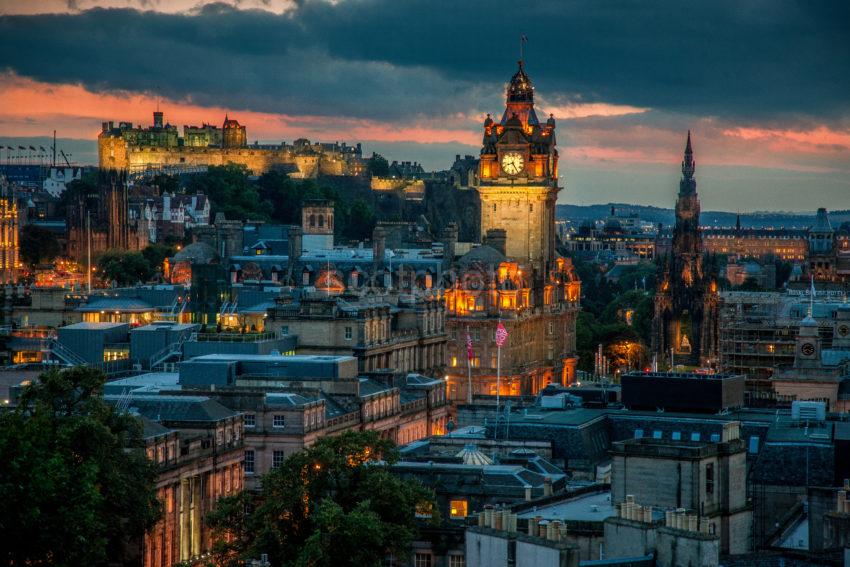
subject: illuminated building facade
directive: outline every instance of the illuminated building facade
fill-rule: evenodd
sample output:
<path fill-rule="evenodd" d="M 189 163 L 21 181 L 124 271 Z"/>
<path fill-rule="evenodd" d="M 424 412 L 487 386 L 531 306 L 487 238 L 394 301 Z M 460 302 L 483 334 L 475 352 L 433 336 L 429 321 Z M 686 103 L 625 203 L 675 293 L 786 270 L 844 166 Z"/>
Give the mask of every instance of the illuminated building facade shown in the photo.
<path fill-rule="evenodd" d="M 98 138 L 98 155 L 100 168 L 124 169 L 131 172 L 150 171 L 178 171 L 193 168 L 233 164 L 244 165 L 256 175 L 275 169 L 286 171 L 293 178 L 314 178 L 320 175 L 358 175 L 364 172 L 361 145 L 351 146 L 344 143 L 322 144 L 300 139 L 290 144 L 266 145 L 248 144 L 246 127 L 227 115 L 222 127 L 206 124 L 200 126 L 184 126 L 182 138 L 176 126 L 165 123 L 161 112 L 154 112 L 154 125 L 148 127 L 136 126 L 128 122 L 104 122 Z"/>
<path fill-rule="evenodd" d="M 555 205 L 558 193 L 555 121 L 552 116 L 543 124 L 538 120 L 534 107 L 534 89 L 521 61 L 507 89 L 506 108 L 498 124 L 488 115 L 485 125 L 476 186 L 481 202 L 480 233 L 485 236 L 484 244 L 463 255 L 454 266 L 453 278 L 446 286 L 447 329 L 450 333 L 447 376 L 449 398 L 456 401 L 470 400 L 476 395 L 534 395 L 549 383 L 570 384 L 575 380 L 575 322 L 579 307 L 580 284 L 570 260 L 558 257 L 555 250 Z M 495 334 L 500 320 L 509 336 L 499 355 Z M 467 333 L 472 344 L 472 359 L 468 360 Z M 453 243 L 446 243 L 446 249 L 453 249 Z"/>
<path fill-rule="evenodd" d="M 131 394 L 121 396 L 107 395 L 104 399 L 113 404 L 128 403 L 130 410 L 141 416 L 144 426 L 145 447 L 148 458 L 157 464 L 159 473 L 156 484 L 157 496 L 162 504 L 163 515 L 154 528 L 144 535 L 142 561 L 143 567 L 168 567 L 183 562 L 195 565 L 212 550 L 212 533 L 205 520 L 219 498 L 234 495 L 242 491 L 244 483 L 243 466 L 244 450 L 243 419 L 241 414 L 227 408 L 209 398 L 147 395 L 127 399 Z"/>
<path fill-rule="evenodd" d="M 656 297 L 652 333 L 652 350 L 665 361 L 670 353 L 679 357 L 677 362 L 692 365 L 705 364 L 715 359 L 718 352 L 718 290 L 715 273 L 703 263 L 703 242 L 699 225 L 700 205 L 694 177 L 695 167 L 691 139 L 689 131 L 682 167 L 682 178 L 675 211 L 676 217 L 671 252 L 661 267 L 660 284 Z"/>
<path fill-rule="evenodd" d="M 19 254 L 19 229 L 17 204 L 11 189 L 5 186 L 0 194 L 0 283 L 6 284 L 17 283 L 20 265 Z"/>

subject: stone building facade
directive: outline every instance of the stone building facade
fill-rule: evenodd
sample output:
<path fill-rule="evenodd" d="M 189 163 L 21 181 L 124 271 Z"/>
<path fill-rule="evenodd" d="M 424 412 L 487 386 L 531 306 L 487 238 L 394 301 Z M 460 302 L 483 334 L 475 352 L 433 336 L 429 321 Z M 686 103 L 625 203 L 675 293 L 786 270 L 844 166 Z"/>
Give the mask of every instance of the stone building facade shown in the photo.
<path fill-rule="evenodd" d="M 740 435 L 740 422 L 730 422 L 724 425 L 722 435 L 717 442 L 680 442 L 641 438 L 612 443 L 612 502 L 623 503 L 630 496 L 643 505 L 666 510 L 684 510 L 708 521 L 708 534 L 720 535 L 720 551 L 724 554 L 741 554 L 751 550 L 752 511 L 747 499 L 747 453 Z"/>
<path fill-rule="evenodd" d="M 570 384 L 575 378 L 575 322 L 579 307 L 580 283 L 570 261 L 556 255 L 554 211 L 559 190 L 554 117 L 541 124 L 534 109 L 534 89 L 521 61 L 507 88 L 505 110 L 499 123 L 488 116 L 485 123 L 476 187 L 481 203 L 480 230 L 484 243 L 465 254 L 456 262 L 445 292 L 448 328 L 450 333 L 447 377 L 451 400 L 471 402 L 475 395 L 534 395 L 549 383 Z M 501 322 L 509 335 L 501 350 L 496 343 L 496 330 Z M 445 242 L 446 256 L 453 258 L 454 242 L 451 236 Z"/>
<path fill-rule="evenodd" d="M 106 396 L 107 400 L 118 405 L 126 403 L 131 410 L 142 416 L 147 457 L 158 465 L 159 475 L 156 484 L 157 495 L 163 506 L 162 518 L 151 531 L 144 535 L 142 561 L 143 567 L 170 567 L 176 563 L 197 561 L 212 550 L 212 534 L 205 523 L 206 516 L 213 510 L 218 499 L 241 492 L 243 488 L 242 462 L 244 453 L 242 416 L 207 398 L 147 395 L 128 398 L 121 396 Z"/>
<path fill-rule="evenodd" d="M 555 204 L 557 199 L 558 159 L 555 136 L 555 120 L 551 115 L 545 124 L 541 124 L 534 109 L 534 89 L 521 61 L 519 68 L 510 81 L 507 91 L 507 104 L 501 120 L 498 124 L 488 115 L 484 125 L 484 136 L 479 165 L 479 177 L 477 189 L 481 200 L 481 235 L 494 228 L 506 231 L 506 255 L 518 261 L 530 264 L 540 277 L 552 266 L 555 258 Z"/>
<path fill-rule="evenodd" d="M 300 139 L 290 144 L 270 145 L 248 144 L 246 126 L 227 116 L 221 128 L 206 124 L 201 127 L 184 126 L 184 137 L 180 136 L 176 126 L 163 123 L 162 112 L 155 112 L 153 126 L 145 128 L 126 122 L 104 122 L 98 138 L 98 155 L 100 168 L 126 169 L 131 172 L 167 170 L 177 171 L 189 168 L 233 164 L 244 165 L 256 175 L 275 169 L 285 170 L 294 178 L 314 178 L 320 175 L 357 175 L 364 172 L 361 145 L 349 146 L 344 143 L 322 144 Z"/>
<path fill-rule="evenodd" d="M 0 284 L 12 284 L 17 283 L 19 270 L 21 266 L 19 255 L 19 223 L 17 202 L 10 187 L 6 184 L 5 179 L 0 178 Z"/>
<path fill-rule="evenodd" d="M 358 359 L 358 367 L 361 372 L 384 370 L 442 375 L 446 353 L 445 306 L 438 294 L 423 297 L 403 296 L 388 296 L 379 302 L 359 301 L 355 298 L 339 298 L 318 291 L 308 296 L 304 294 L 298 302 L 281 302 L 269 311 L 265 323 L 266 330 L 298 336 L 300 353 L 329 353 L 354 356 Z"/>

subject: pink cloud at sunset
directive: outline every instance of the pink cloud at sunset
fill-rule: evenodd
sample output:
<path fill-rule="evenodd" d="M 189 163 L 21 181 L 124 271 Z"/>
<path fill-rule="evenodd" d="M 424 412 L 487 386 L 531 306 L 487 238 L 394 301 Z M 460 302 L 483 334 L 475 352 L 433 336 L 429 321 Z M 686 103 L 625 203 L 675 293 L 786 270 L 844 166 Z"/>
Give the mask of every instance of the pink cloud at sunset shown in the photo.
<path fill-rule="evenodd" d="M 144 11 L 152 11 L 175 14 L 195 11 L 205 3 L 198 0 L 76 0 L 72 2 L 68 0 L 0 0 L 0 14 L 18 14 L 22 15 L 68 13 L 76 13 L 95 8 L 128 8 Z M 219 3 L 247 10 L 261 10 L 279 14 L 287 12 L 293 9 L 295 4 L 294 0 L 215 0 Z"/>
<path fill-rule="evenodd" d="M 103 121 L 126 121 L 146 125 L 152 122 L 151 114 L 158 104 L 165 113 L 166 121 L 176 125 L 210 123 L 219 124 L 227 113 L 247 126 L 249 139 L 272 143 L 304 137 L 314 140 L 332 141 L 397 143 L 460 144 L 475 147 L 480 144 L 483 114 L 459 114 L 441 117 L 420 117 L 406 122 L 386 121 L 340 116 L 291 115 L 199 105 L 190 100 L 178 101 L 160 98 L 148 93 L 116 92 L 97 93 L 75 84 L 50 84 L 8 73 L 0 76 L 0 130 L 5 137 L 49 136 L 55 128 L 60 137 L 95 140 Z M 773 168 L 802 172 L 823 172 L 846 171 L 850 162 L 850 132 L 820 126 L 805 130 L 788 130 L 734 126 L 710 119 L 667 114 L 659 123 L 628 119 L 650 115 L 650 109 L 602 103 L 575 103 L 551 106 L 541 101 L 539 110 L 547 115 L 551 111 L 558 119 L 558 141 L 566 164 L 594 164 L 602 168 L 620 167 L 626 164 L 675 164 L 680 160 L 686 128 L 692 128 L 699 157 L 698 164 Z"/>
<path fill-rule="evenodd" d="M 273 142 L 303 137 L 326 140 L 371 140 L 384 142 L 425 141 L 436 143 L 458 142 L 471 145 L 478 143 L 480 135 L 470 130 L 453 130 L 430 125 L 429 121 L 409 124 L 393 124 L 349 117 L 297 116 L 194 105 L 191 101 L 174 101 L 138 93 L 94 93 L 79 85 L 43 83 L 8 73 L 0 78 L 4 85 L 0 92 L 0 128 L 6 137 L 47 136 L 56 128 L 62 137 L 95 139 L 103 121 L 126 121 L 146 125 L 151 123 L 153 110 L 159 106 L 165 113 L 166 122 L 176 125 L 210 123 L 219 124 L 227 113 L 247 126 L 250 138 Z"/>
<path fill-rule="evenodd" d="M 741 138 L 750 141 L 761 141 L 770 143 L 774 149 L 790 151 L 822 151 L 828 146 L 832 146 L 833 151 L 845 151 L 850 149 L 850 130 L 844 131 L 834 130 L 824 126 L 805 131 L 753 128 L 738 128 L 725 130 L 724 135 Z"/>

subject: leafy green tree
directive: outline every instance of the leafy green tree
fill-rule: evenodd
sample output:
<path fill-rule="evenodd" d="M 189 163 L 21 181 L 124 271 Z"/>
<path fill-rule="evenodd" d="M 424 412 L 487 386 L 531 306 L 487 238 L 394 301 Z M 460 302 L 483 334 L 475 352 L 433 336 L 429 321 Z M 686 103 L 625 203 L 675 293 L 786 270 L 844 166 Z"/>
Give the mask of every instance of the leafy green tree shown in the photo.
<path fill-rule="evenodd" d="M 300 210 L 303 192 L 296 182 L 289 178 L 286 174 L 273 170 L 261 175 L 257 182 L 259 196 L 263 202 L 268 203 L 271 211 L 270 216 L 272 220 L 285 224 L 300 224 Z"/>
<path fill-rule="evenodd" d="M 376 222 L 374 209 L 364 200 L 359 198 L 352 203 L 347 215 L 347 221 L 344 225 L 342 231 L 343 236 L 351 240 L 364 240 L 370 238 Z"/>
<path fill-rule="evenodd" d="M 404 558 L 409 554 L 410 544 L 417 533 L 415 510 L 418 505 L 434 507 L 433 493 L 416 482 L 398 478 L 387 468 L 398 459 L 393 442 L 380 438 L 376 432 L 345 432 L 338 436 L 322 438 L 313 446 L 290 456 L 282 464 L 263 477 L 260 495 L 243 494 L 222 499 L 207 520 L 215 536 L 214 553 L 216 561 L 223 565 L 237 565 L 240 561 L 268 553 L 271 564 L 286 566 L 321 566 L 352 565 L 379 566 L 388 553 Z"/>
<path fill-rule="evenodd" d="M 26 225 L 21 232 L 20 241 L 20 255 L 22 260 L 29 265 L 34 265 L 50 261 L 57 257 L 61 253 L 61 248 L 55 233 L 47 229 L 33 225 Z"/>
<path fill-rule="evenodd" d="M 389 172 L 389 163 L 384 157 L 374 152 L 367 162 L 367 168 L 372 176 L 379 177 L 387 176 Z"/>
<path fill-rule="evenodd" d="M 211 200 L 213 218 L 219 212 L 224 213 L 227 218 L 233 220 L 268 220 L 270 204 L 262 200 L 255 185 L 248 180 L 248 170 L 242 165 L 229 164 L 224 166 L 211 166 L 206 173 L 192 177 L 187 186 L 187 193 L 203 192 Z"/>
<path fill-rule="evenodd" d="M 50 370 L 24 389 L 17 409 L 0 414 L 0 564 L 14 566 L 98 566 L 113 562 L 123 562 L 127 541 L 137 540 L 155 524 L 161 512 L 155 489 L 156 467 L 145 455 L 140 421 L 126 413 L 118 412 L 100 398 L 106 375 L 85 366 L 67 370 Z"/>
<path fill-rule="evenodd" d="M 147 246 L 141 253 L 145 260 L 146 260 L 151 271 L 161 268 L 165 259 L 173 256 L 177 249 L 171 245 L 159 243 L 155 243 Z"/>
<path fill-rule="evenodd" d="M 98 272 L 106 281 L 114 281 L 121 286 L 129 285 L 149 280 L 153 272 L 151 266 L 142 253 L 136 252 L 130 252 L 118 249 L 111 249 L 103 253 L 97 260 Z"/>
<path fill-rule="evenodd" d="M 174 194 L 180 192 L 181 188 L 181 184 L 180 177 L 175 175 L 161 174 L 157 174 L 150 180 L 150 184 L 159 188 L 160 194 L 166 193 L 166 192 Z"/>

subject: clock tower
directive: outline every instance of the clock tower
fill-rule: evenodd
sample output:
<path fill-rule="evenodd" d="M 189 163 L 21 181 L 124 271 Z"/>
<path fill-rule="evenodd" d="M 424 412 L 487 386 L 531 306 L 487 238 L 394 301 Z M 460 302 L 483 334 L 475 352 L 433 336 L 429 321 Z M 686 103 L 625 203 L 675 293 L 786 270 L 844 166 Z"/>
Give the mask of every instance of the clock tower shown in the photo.
<path fill-rule="evenodd" d="M 500 121 L 496 123 L 488 114 L 484 124 L 484 134 L 480 162 L 478 190 L 481 202 L 481 235 L 487 234 L 490 229 L 502 229 L 506 231 L 506 256 L 520 262 L 528 262 L 540 278 L 551 270 L 555 255 L 555 207 L 559 188 L 557 184 L 557 166 L 558 156 L 555 139 L 555 121 L 552 114 L 543 125 L 539 121 L 534 108 L 534 89 L 521 61 L 507 88 L 506 107 Z"/>

